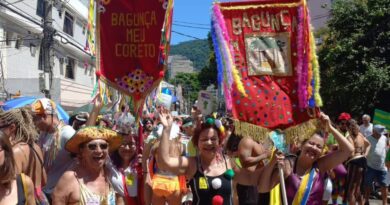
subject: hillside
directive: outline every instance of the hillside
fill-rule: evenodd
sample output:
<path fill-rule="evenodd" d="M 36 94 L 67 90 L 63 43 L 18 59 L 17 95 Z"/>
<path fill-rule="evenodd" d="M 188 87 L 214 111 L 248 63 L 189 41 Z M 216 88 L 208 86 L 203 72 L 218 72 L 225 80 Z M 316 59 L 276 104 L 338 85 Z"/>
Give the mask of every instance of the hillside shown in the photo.
<path fill-rule="evenodd" d="M 170 55 L 181 55 L 186 57 L 191 60 L 194 64 L 194 67 L 198 70 L 202 69 L 203 67 L 207 65 L 210 51 L 207 39 L 203 39 L 205 40 L 195 40 L 183 42 L 176 45 L 171 46 Z"/>

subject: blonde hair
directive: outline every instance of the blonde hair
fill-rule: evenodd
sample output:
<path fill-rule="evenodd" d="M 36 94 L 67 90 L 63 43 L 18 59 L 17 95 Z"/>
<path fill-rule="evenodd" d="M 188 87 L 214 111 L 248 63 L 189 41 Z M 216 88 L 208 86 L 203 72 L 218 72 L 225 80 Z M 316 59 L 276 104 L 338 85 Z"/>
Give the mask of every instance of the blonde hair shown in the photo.
<path fill-rule="evenodd" d="M 1 112 L 0 115 L 0 121 L 2 121 L 2 123 L 10 125 L 13 124 L 15 125 L 16 129 L 14 138 L 11 140 L 15 143 L 24 142 L 28 144 L 31 144 L 35 142 L 38 138 L 38 134 L 35 128 L 32 117 L 30 113 L 31 109 L 30 111 L 27 107 L 24 107 L 20 108 L 12 109 L 10 110 L 5 112 Z"/>

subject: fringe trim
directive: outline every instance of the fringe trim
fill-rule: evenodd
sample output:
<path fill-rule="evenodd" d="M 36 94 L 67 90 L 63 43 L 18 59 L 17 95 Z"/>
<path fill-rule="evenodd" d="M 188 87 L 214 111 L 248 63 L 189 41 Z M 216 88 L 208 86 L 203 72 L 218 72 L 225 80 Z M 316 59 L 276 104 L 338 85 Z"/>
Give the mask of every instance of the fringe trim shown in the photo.
<path fill-rule="evenodd" d="M 320 130 L 320 126 L 319 119 L 311 119 L 298 125 L 293 126 L 281 131 L 284 133 L 287 144 L 291 144 L 295 143 L 300 142 L 311 137 L 314 133 Z M 234 121 L 234 129 L 235 127 L 234 133 L 241 137 L 249 137 L 258 142 L 263 143 L 268 143 L 269 135 L 272 131 L 270 129 L 249 123 L 240 121 L 236 119 Z"/>
<path fill-rule="evenodd" d="M 260 126 L 245 122 L 240 121 L 236 119 L 234 119 L 234 133 L 242 137 L 249 137 L 253 139 L 258 142 L 264 142 L 268 137 L 268 135 L 272 130 Z"/>
<path fill-rule="evenodd" d="M 301 142 L 306 139 L 310 138 L 316 131 L 320 130 L 320 124 L 319 119 L 311 119 L 298 125 L 293 126 L 288 128 L 284 130 L 284 133 L 286 137 L 286 140 L 287 144 L 293 144 L 291 143 Z"/>

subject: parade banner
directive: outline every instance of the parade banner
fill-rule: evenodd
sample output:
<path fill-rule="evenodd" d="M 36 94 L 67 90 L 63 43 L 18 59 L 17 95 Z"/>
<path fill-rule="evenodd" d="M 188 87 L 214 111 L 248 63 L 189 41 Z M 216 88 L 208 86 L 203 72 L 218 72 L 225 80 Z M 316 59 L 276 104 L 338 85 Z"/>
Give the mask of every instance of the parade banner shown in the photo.
<path fill-rule="evenodd" d="M 315 44 L 310 28 L 308 9 L 304 0 L 259 0 L 256 1 L 215 3 L 213 7 L 212 22 L 212 38 L 217 60 L 218 76 L 218 83 L 223 89 L 226 100 L 227 109 L 231 111 L 235 119 L 235 133 L 244 136 L 249 136 L 260 141 L 266 138 L 270 131 L 277 129 L 283 130 L 288 142 L 309 136 L 317 129 L 316 115 L 322 103 L 319 93 L 319 68 L 315 51 Z"/>
<path fill-rule="evenodd" d="M 135 114 L 141 114 L 144 101 L 146 97 L 160 82 L 164 76 L 164 72 L 168 53 L 171 28 L 173 1 L 171 0 L 110 0 L 103 0 L 98 7 L 97 24 L 97 66 L 98 70 L 97 75 L 100 81 L 126 95 L 130 96 L 134 107 Z M 106 95 L 104 84 L 99 84 L 99 90 L 101 95 Z"/>

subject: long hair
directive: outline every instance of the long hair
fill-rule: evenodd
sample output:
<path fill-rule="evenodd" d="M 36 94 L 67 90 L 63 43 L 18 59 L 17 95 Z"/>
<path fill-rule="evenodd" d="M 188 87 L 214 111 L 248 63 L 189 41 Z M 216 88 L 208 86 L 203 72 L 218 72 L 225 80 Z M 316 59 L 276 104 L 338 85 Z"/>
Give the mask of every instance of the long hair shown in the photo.
<path fill-rule="evenodd" d="M 15 179 L 16 175 L 15 170 L 15 161 L 14 159 L 12 147 L 8 138 L 4 133 L 0 131 L 0 144 L 2 151 L 4 155 L 4 161 L 2 165 L 0 165 L 0 184 L 6 185 L 4 186 L 8 189 L 12 188 L 11 187 L 11 182 Z"/>
<path fill-rule="evenodd" d="M 11 140 L 16 143 L 20 142 L 24 142 L 28 144 L 31 144 L 37 140 L 38 136 L 38 134 L 35 128 L 32 117 L 28 108 L 24 107 L 25 108 L 18 108 L 3 112 L 0 113 L 0 121 L 5 124 L 9 125 L 14 124 L 16 128 L 15 135 L 15 137 Z"/>
<path fill-rule="evenodd" d="M 348 122 L 348 127 L 350 131 L 351 129 L 351 131 L 350 135 L 354 137 L 356 137 L 359 133 L 359 126 L 356 120 L 352 119 L 351 118 Z"/>

